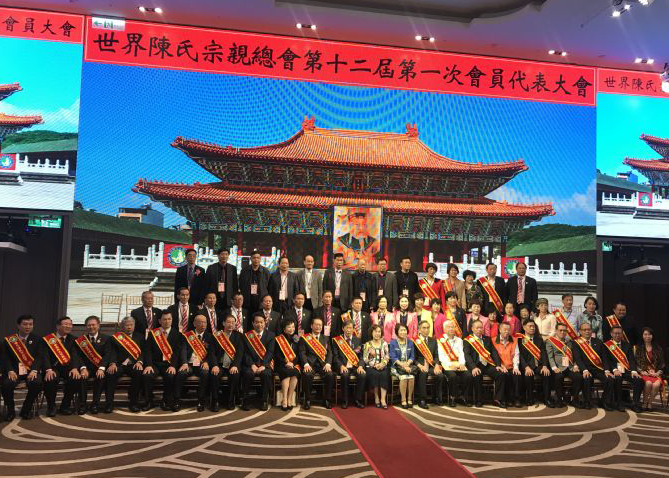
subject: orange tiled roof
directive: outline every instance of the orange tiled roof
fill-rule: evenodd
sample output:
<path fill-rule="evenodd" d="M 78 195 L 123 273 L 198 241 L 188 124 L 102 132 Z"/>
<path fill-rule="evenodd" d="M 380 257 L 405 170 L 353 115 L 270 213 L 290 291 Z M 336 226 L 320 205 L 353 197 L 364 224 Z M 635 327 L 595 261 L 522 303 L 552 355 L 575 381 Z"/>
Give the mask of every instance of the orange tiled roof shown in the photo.
<path fill-rule="evenodd" d="M 0 84 L 0 95 L 7 95 L 13 93 L 17 91 L 21 91 L 22 89 L 19 83 L 12 83 L 10 84 Z"/>
<path fill-rule="evenodd" d="M 275 162 L 346 166 L 405 170 L 409 169 L 436 172 L 467 174 L 506 174 L 511 176 L 528 169 L 523 160 L 491 164 L 473 163 L 457 161 L 436 153 L 417 138 L 419 134 L 416 126 L 407 125 L 407 133 L 383 133 L 364 131 L 319 128 L 314 126 L 314 118 L 304 120 L 302 129 L 286 141 L 270 145 L 246 148 L 238 148 L 178 137 L 173 141 L 172 146 L 183 151 L 191 157 L 224 158 L 244 158 Z"/>
<path fill-rule="evenodd" d="M 642 134 L 639 138 L 647 142 L 657 143 L 669 146 L 669 138 L 662 138 L 650 135 L 644 134 Z"/>
<path fill-rule="evenodd" d="M 38 115 L 34 116 L 17 116 L 7 115 L 3 113 L 0 113 L 0 125 L 23 126 L 30 126 L 36 124 L 42 123 L 42 117 Z"/>
<path fill-rule="evenodd" d="M 646 159 L 624 158 L 624 164 L 628 165 L 634 168 L 641 170 L 652 170 L 656 171 L 665 172 L 669 171 L 669 160 L 663 159 Z"/>
<path fill-rule="evenodd" d="M 169 200 L 202 202 L 214 205 L 311 208 L 326 210 L 335 205 L 379 206 L 392 213 L 443 216 L 459 216 L 537 218 L 555 214 L 551 203 L 545 204 L 518 205 L 483 198 L 472 200 L 457 199 L 437 200 L 433 197 L 399 196 L 344 193 L 323 193 L 315 194 L 311 191 L 292 191 L 288 193 L 279 188 L 248 187 L 225 185 L 221 183 L 203 184 L 172 184 L 155 181 L 139 180 L 133 191 L 148 195 L 157 200 Z"/>

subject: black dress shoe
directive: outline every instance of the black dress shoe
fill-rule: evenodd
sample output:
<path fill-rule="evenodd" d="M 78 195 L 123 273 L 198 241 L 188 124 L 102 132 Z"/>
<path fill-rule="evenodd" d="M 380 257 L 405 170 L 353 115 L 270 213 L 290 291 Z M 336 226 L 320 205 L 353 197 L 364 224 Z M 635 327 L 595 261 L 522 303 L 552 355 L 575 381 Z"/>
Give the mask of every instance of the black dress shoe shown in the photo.
<path fill-rule="evenodd" d="M 244 400 L 242 403 L 242 407 L 241 407 L 243 411 L 250 411 L 250 405 L 248 401 Z"/>
<path fill-rule="evenodd" d="M 604 404 L 604 409 L 607 411 L 613 411 L 617 409 L 608 404 Z"/>
<path fill-rule="evenodd" d="M 507 408 L 507 406 L 504 402 L 496 400 L 494 400 L 492 404 L 500 408 Z"/>
<path fill-rule="evenodd" d="M 448 403 L 450 407 L 455 408 L 457 405 L 455 398 L 450 398 Z"/>
<path fill-rule="evenodd" d="M 13 420 L 16 416 L 16 414 L 14 410 L 9 410 L 7 413 L 5 420 L 9 422 Z"/>
<path fill-rule="evenodd" d="M 409 407 L 407 403 L 404 403 L 400 406 L 404 409 L 408 409 Z"/>
<path fill-rule="evenodd" d="M 289 409 L 287 406 L 281 405 L 281 410 L 285 412 L 290 410 Z"/>
<path fill-rule="evenodd" d="M 546 400 L 544 403 L 544 405 L 548 408 L 555 408 L 555 406 L 552 401 Z"/>
<path fill-rule="evenodd" d="M 267 401 L 263 401 L 261 404 L 260 409 L 262 411 L 267 411 L 269 408 L 268 403 Z"/>
<path fill-rule="evenodd" d="M 129 407 L 129 411 L 133 413 L 137 413 L 140 411 L 140 407 L 139 406 L 135 404 L 131 404 Z"/>
<path fill-rule="evenodd" d="M 583 405 L 583 408 L 587 410 L 591 410 L 592 408 L 592 404 L 588 402 Z"/>
<path fill-rule="evenodd" d="M 324 403 L 324 407 L 327 409 L 331 409 L 332 407 L 332 406 L 329 400 L 325 400 Z M 291 409 L 293 408 L 291 407 L 290 407 Z"/>
<path fill-rule="evenodd" d="M 88 410 L 92 415 L 98 414 L 99 410 L 99 409 L 98 405 L 94 404 L 88 408 Z"/>
<path fill-rule="evenodd" d="M 114 407 L 113 403 L 108 403 L 110 404 L 106 404 L 104 408 L 104 413 L 108 414 L 113 412 L 114 408 Z"/>
<path fill-rule="evenodd" d="M 632 406 L 632 410 L 636 413 L 641 413 L 643 411 L 641 407 L 637 404 L 636 404 Z"/>
<path fill-rule="evenodd" d="M 56 407 L 54 406 L 50 407 L 48 407 L 47 412 L 47 417 L 55 417 L 56 415 Z"/>
<path fill-rule="evenodd" d="M 148 411 L 154 408 L 154 403 L 151 401 L 149 401 L 144 404 L 141 409 L 143 411 Z"/>
<path fill-rule="evenodd" d="M 413 408 L 413 404 L 412 402 L 408 402 L 407 404 L 408 408 Z"/>
<path fill-rule="evenodd" d="M 343 409 L 347 409 L 348 407 L 348 403 L 347 401 L 343 401 L 341 405 L 342 410 Z"/>
<path fill-rule="evenodd" d="M 74 412 L 75 411 L 71 408 L 67 407 L 62 407 L 57 411 L 62 415 L 68 416 L 73 414 Z"/>
<path fill-rule="evenodd" d="M 625 406 L 621 404 L 617 406 L 617 410 L 620 412 L 625 412 L 626 410 Z"/>
<path fill-rule="evenodd" d="M 436 400 L 435 401 L 435 405 L 438 406 L 443 406 L 444 402 L 442 399 L 438 399 Z"/>
<path fill-rule="evenodd" d="M 203 402 L 199 401 L 197 405 L 197 411 L 199 412 L 203 412 L 205 410 L 205 406 Z"/>
<path fill-rule="evenodd" d="M 477 408 L 479 408 L 483 407 L 483 403 L 481 401 L 477 401 L 475 404 L 476 409 Z"/>
<path fill-rule="evenodd" d="M 212 401 L 210 405 L 210 410 L 213 412 L 218 412 L 220 409 L 218 402 L 219 401 Z"/>
<path fill-rule="evenodd" d="M 514 403 L 516 408 L 522 408 L 522 404 L 520 400 L 515 400 L 515 402 Z"/>
<path fill-rule="evenodd" d="M 163 400 L 161 403 L 160 407 L 162 411 L 168 411 L 172 408 L 167 404 L 167 402 Z"/>
<path fill-rule="evenodd" d="M 555 408 L 562 408 L 566 407 L 566 403 L 562 400 L 557 400 L 554 405 Z"/>
<path fill-rule="evenodd" d="M 175 400 L 175 401 L 171 408 L 172 412 L 176 412 L 180 411 L 181 407 L 180 401 L 179 400 Z"/>
<path fill-rule="evenodd" d="M 233 401 L 229 401 L 227 405 L 227 409 L 230 410 L 234 410 L 236 406 L 235 402 Z"/>
<path fill-rule="evenodd" d="M 77 414 L 79 415 L 83 415 L 86 413 L 87 409 L 87 408 L 84 404 L 77 409 Z M 97 409 L 96 412 L 97 414 Z"/>
<path fill-rule="evenodd" d="M 360 409 L 361 409 L 365 408 L 365 404 L 363 404 L 360 400 L 356 400 L 355 403 L 356 407 Z"/>
<path fill-rule="evenodd" d="M 427 404 L 424 400 L 421 400 L 419 403 L 419 407 L 423 409 L 427 409 L 429 408 Z"/>
<path fill-rule="evenodd" d="M 28 420 L 32 418 L 32 412 L 30 411 L 21 411 L 19 415 L 22 418 L 20 419 Z"/>

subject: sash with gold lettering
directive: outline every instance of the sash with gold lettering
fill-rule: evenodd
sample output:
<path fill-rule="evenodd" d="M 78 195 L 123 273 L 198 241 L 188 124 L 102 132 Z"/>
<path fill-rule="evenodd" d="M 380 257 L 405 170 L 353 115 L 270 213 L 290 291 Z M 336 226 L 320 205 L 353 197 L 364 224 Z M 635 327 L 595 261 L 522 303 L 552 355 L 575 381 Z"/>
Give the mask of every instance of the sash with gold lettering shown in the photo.
<path fill-rule="evenodd" d="M 583 352 L 587 357 L 591 363 L 601 370 L 603 370 L 603 363 L 601 359 L 591 346 L 583 337 L 578 337 L 575 341 L 579 346 Z"/>
<path fill-rule="evenodd" d="M 357 355 L 344 338 L 341 334 L 333 339 L 347 359 L 347 361 L 356 366 L 359 362 L 359 359 Z"/>
<path fill-rule="evenodd" d="M 425 359 L 429 364 L 430 366 L 434 366 L 434 360 L 433 356 L 428 347 L 426 342 L 419 338 L 417 338 L 414 342 L 416 346 Z"/>
<path fill-rule="evenodd" d="M 482 340 L 473 335 L 468 335 L 465 339 L 474 349 L 484 361 L 491 365 L 496 366 L 496 365 L 491 354 L 485 347 Z"/>
<path fill-rule="evenodd" d="M 213 334 L 218 343 L 226 354 L 232 359 L 234 359 L 236 352 L 236 350 L 234 346 L 223 330 L 219 330 Z"/>
<path fill-rule="evenodd" d="M 564 316 L 561 311 L 556 309 L 553 313 L 556 319 L 557 323 L 562 324 L 566 326 L 568 335 L 572 340 L 576 340 L 579 336 L 571 324 Z"/>
<path fill-rule="evenodd" d="M 499 313 L 502 314 L 504 310 L 504 306 L 502 301 L 495 289 L 489 282 L 486 277 L 482 277 L 477 280 L 486 292 L 491 300 L 493 304 Z"/>
<path fill-rule="evenodd" d="M 122 332 L 118 332 L 112 335 L 118 343 L 132 356 L 134 360 L 138 359 L 141 353 L 141 349 L 134 341 L 131 337 L 126 334 Z"/>
<path fill-rule="evenodd" d="M 312 334 L 305 334 L 302 338 L 316 354 L 322 362 L 326 362 L 327 350 Z"/>
<path fill-rule="evenodd" d="M 463 333 L 461 328 L 458 322 L 455 317 L 455 316 L 447 305 L 444 309 L 444 314 L 446 318 L 446 320 L 450 320 L 454 323 L 455 327 L 455 333 L 458 337 L 462 338 L 463 337 Z"/>
<path fill-rule="evenodd" d="M 614 343 L 613 340 L 609 340 L 604 343 L 619 363 L 623 365 L 626 370 L 630 371 L 630 365 L 627 357 L 623 350 Z"/>
<path fill-rule="evenodd" d="M 512 335 L 515 338 L 522 341 L 523 346 L 526 348 L 537 361 L 541 361 L 541 351 L 527 335 L 520 333 L 516 333 Z"/>
<path fill-rule="evenodd" d="M 557 349 L 561 351 L 562 354 L 568 358 L 570 364 L 574 363 L 572 351 L 567 344 L 555 337 L 551 336 L 548 339 Z"/>
<path fill-rule="evenodd" d="M 290 344 L 287 338 L 282 334 L 275 337 L 276 341 L 285 358 L 286 362 L 293 363 L 294 367 L 300 372 L 300 366 L 294 363 L 297 357 Z"/>
<path fill-rule="evenodd" d="M 173 351 L 168 341 L 167 335 L 163 332 L 162 328 L 156 328 L 151 331 L 151 333 L 157 345 L 161 352 L 168 362 L 171 361 Z"/>
<path fill-rule="evenodd" d="M 99 367 L 101 362 L 102 362 L 102 358 L 91 343 L 86 335 L 82 335 L 74 340 L 80 349 L 89 360 L 97 367 Z"/>
<path fill-rule="evenodd" d="M 443 286 L 445 291 L 445 293 L 452 292 L 450 291 L 454 290 L 454 284 L 451 284 L 450 279 L 444 279 L 443 282 L 444 282 Z"/>
<path fill-rule="evenodd" d="M 207 351 L 205 345 L 194 330 L 191 330 L 186 332 L 182 332 L 192 350 L 199 358 L 200 362 L 204 361 L 207 355 Z"/>
<path fill-rule="evenodd" d="M 266 348 L 265 348 L 256 332 L 252 330 L 244 334 L 254 350 L 261 359 L 264 360 L 266 352 Z M 270 362 L 270 368 L 274 369 L 274 363 L 273 358 Z"/>
<path fill-rule="evenodd" d="M 429 284 L 426 279 L 419 279 L 419 286 L 426 298 L 426 304 L 429 305 L 432 299 L 438 298 L 441 299 L 437 292 L 433 289 L 433 285 L 437 284 L 436 278 L 432 285 Z"/>
<path fill-rule="evenodd" d="M 69 363 L 71 358 L 69 353 L 64 345 L 53 332 L 43 338 L 46 343 L 57 359 L 60 365 L 65 365 Z"/>
<path fill-rule="evenodd" d="M 29 370 L 34 361 L 34 359 L 28 350 L 26 346 L 17 334 L 12 335 L 5 338 L 5 339 L 10 348 L 13 352 L 19 361 Z"/>
<path fill-rule="evenodd" d="M 441 344 L 440 345 L 444 351 L 451 362 L 458 362 L 459 360 L 458 356 L 457 355 L 452 348 L 448 342 L 446 334 L 437 341 Z"/>
<path fill-rule="evenodd" d="M 606 318 L 611 328 L 615 326 L 620 327 L 622 328 L 621 324 L 619 320 L 615 315 L 613 315 L 606 317 Z M 623 339 L 627 342 L 630 343 L 628 338 L 624 330 L 622 331 L 623 335 Z"/>

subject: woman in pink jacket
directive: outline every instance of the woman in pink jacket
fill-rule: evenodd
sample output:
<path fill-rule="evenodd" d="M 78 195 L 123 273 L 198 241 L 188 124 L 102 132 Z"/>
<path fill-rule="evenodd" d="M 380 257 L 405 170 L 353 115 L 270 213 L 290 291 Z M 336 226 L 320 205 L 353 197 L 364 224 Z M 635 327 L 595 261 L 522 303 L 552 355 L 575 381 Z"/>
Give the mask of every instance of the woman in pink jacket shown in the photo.
<path fill-rule="evenodd" d="M 384 341 L 389 344 L 393 337 L 385 332 L 388 329 L 387 324 L 393 321 L 393 313 L 387 309 L 388 303 L 388 299 L 384 296 L 380 296 L 377 300 L 377 310 L 371 313 L 371 319 L 373 325 L 378 325 L 382 328 Z"/>
<path fill-rule="evenodd" d="M 418 334 L 418 319 L 417 314 L 410 309 L 410 303 L 409 299 L 405 294 L 399 297 L 399 309 L 394 312 L 392 319 L 393 320 L 387 321 L 384 327 L 384 340 L 388 340 L 388 336 L 391 340 L 397 338 L 395 332 L 395 326 L 400 323 L 406 325 L 408 329 L 408 338 L 415 339 Z"/>

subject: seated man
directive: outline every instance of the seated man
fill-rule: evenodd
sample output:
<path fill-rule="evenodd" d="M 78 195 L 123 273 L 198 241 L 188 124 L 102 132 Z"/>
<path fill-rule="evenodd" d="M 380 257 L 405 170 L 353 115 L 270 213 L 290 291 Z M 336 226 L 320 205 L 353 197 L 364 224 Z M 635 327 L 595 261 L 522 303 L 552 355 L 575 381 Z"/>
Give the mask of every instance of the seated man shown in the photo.
<path fill-rule="evenodd" d="M 299 343 L 298 355 L 304 368 L 302 376 L 303 389 L 305 394 L 304 409 L 309 410 L 311 405 L 310 404 L 313 380 L 315 374 L 320 375 L 325 384 L 323 397 L 325 408 L 331 409 L 331 397 L 334 386 L 334 377 L 332 369 L 332 349 L 327 336 L 322 333 L 323 322 L 320 317 L 316 317 L 311 322 L 311 333 L 303 335 Z"/>
<path fill-rule="evenodd" d="M 433 392 L 433 400 L 436 405 L 442 405 L 442 400 L 443 376 L 438 354 L 436 339 L 429 336 L 431 328 L 430 321 L 423 320 L 419 323 L 418 336 L 414 342 L 416 351 L 416 355 L 417 399 L 421 408 L 427 409 L 427 380 L 428 376 L 432 376 L 434 381 Z"/>
<path fill-rule="evenodd" d="M 459 396 L 467 406 L 472 406 L 465 398 L 471 385 L 472 375 L 466 366 L 466 361 L 464 351 L 464 343 L 462 339 L 455 334 L 456 326 L 453 320 L 449 320 L 444 323 L 443 327 L 445 332 L 444 336 L 438 339 L 439 347 L 438 351 L 439 361 L 448 382 L 449 396 L 449 407 L 456 407 L 456 400 Z"/>
<path fill-rule="evenodd" d="M 180 410 L 180 404 L 174 400 L 176 375 L 178 370 L 186 361 L 186 348 L 183 335 L 179 332 L 178 328 L 172 326 L 172 316 L 168 310 L 162 312 L 159 320 L 160 326 L 150 331 L 145 350 L 145 365 L 143 373 L 143 383 L 146 402 L 142 410 L 147 411 L 154 407 L 153 398 L 153 390 L 155 375 L 161 375 L 163 382 L 163 398 L 160 407 L 165 411 L 169 410 L 176 411 Z"/>
<path fill-rule="evenodd" d="M 529 318 L 523 321 L 524 334 L 519 333 L 514 336 L 518 341 L 520 352 L 520 369 L 523 376 L 525 392 L 528 407 L 535 404 L 534 393 L 534 388 L 535 377 L 541 377 L 544 404 L 549 408 L 553 408 L 554 406 L 550 399 L 550 382 L 551 372 L 548 366 L 548 361 L 543 339 L 537 331 L 537 326 L 533 319 Z"/>
<path fill-rule="evenodd" d="M 362 343 L 360 337 L 354 334 L 354 325 L 352 320 L 346 320 L 343 324 L 343 334 L 334 338 L 333 341 L 336 347 L 334 347 L 333 358 L 334 369 L 340 374 L 342 381 L 342 408 L 347 408 L 348 403 L 350 375 L 354 375 L 358 378 L 356 379 L 355 398 L 355 405 L 359 408 L 364 408 L 363 397 L 366 390 L 365 386 L 366 376 L 362 354 Z"/>
<path fill-rule="evenodd" d="M 501 363 L 497 351 L 489 337 L 483 335 L 483 323 L 479 320 L 475 320 L 469 325 L 473 333 L 465 338 L 464 345 L 465 358 L 467 369 L 471 372 L 473 379 L 473 388 L 472 392 L 476 407 L 482 407 L 483 381 L 483 375 L 487 375 L 495 381 L 495 399 L 493 403 L 501 408 L 506 408 L 503 402 L 505 394 L 505 381 L 504 374 L 498 370 L 496 364 Z"/>
<path fill-rule="evenodd" d="M 576 363 L 582 372 L 583 382 L 584 408 L 588 409 L 592 409 L 592 386 L 594 379 L 598 379 L 603 383 L 604 391 L 603 401 L 605 410 L 610 411 L 614 409 L 611 406 L 613 379 L 613 375 L 609 370 L 602 357 L 606 360 L 605 347 L 602 341 L 592 336 L 592 331 L 589 323 L 585 322 L 580 325 L 579 331 L 581 335 L 574 340 L 573 351 Z"/>
<path fill-rule="evenodd" d="M 72 322 L 69 317 L 62 317 L 57 320 L 56 332 L 43 337 L 43 342 L 41 352 L 42 369 L 44 370 L 44 392 L 47 403 L 47 417 L 54 417 L 56 413 L 56 395 L 59 382 L 63 379 L 64 385 L 64 393 L 59 412 L 64 415 L 71 415 L 74 411 L 71 407 L 73 397 L 81 378 L 79 370 L 80 359 L 76 350 L 75 339 L 71 334 Z"/>
<path fill-rule="evenodd" d="M 129 403 L 129 410 L 134 413 L 139 412 L 138 400 L 142 377 L 143 367 L 143 351 L 145 343 L 144 334 L 135 331 L 135 319 L 129 315 L 121 321 L 121 331 L 112 335 L 112 359 L 107 368 L 107 385 L 105 409 L 105 413 L 112 413 L 114 406 L 114 397 L 118 381 L 122 376 L 126 375 L 130 377 L 130 388 L 128 393 Z"/>
<path fill-rule="evenodd" d="M 210 379 L 211 411 L 215 412 L 219 411 L 219 390 L 221 377 L 228 377 L 229 393 L 227 404 L 228 411 L 235 409 L 235 398 L 238 394 L 242 361 L 244 357 L 244 335 L 235 330 L 236 326 L 236 320 L 234 316 L 228 314 L 223 324 L 224 328 L 213 334 L 210 359 Z"/>
<path fill-rule="evenodd" d="M 99 405 L 101 394 L 106 382 L 105 372 L 109 364 L 111 356 L 111 348 L 110 337 L 99 332 L 100 326 L 100 319 L 96 316 L 89 316 L 85 320 L 86 333 L 75 339 L 77 345 L 81 363 L 80 372 L 81 376 L 79 396 L 79 405 L 78 414 L 84 414 L 87 409 L 87 381 L 89 377 L 94 378 L 93 393 L 93 399 L 89 410 L 91 414 L 97 414 L 99 410 Z"/>
<path fill-rule="evenodd" d="M 499 323 L 499 335 L 493 341 L 493 345 L 496 350 L 500 360 L 497 370 L 502 373 L 505 381 L 505 405 L 508 406 L 513 402 L 517 408 L 521 408 L 520 395 L 521 374 L 520 369 L 520 356 L 518 342 L 510 335 L 511 325 L 506 322 Z"/>
<path fill-rule="evenodd" d="M 622 399 L 622 390 L 623 380 L 632 386 L 633 395 L 632 409 L 639 414 L 642 410 L 639 404 L 641 395 L 644 385 L 643 380 L 639 374 L 633 348 L 627 341 L 623 340 L 623 331 L 622 327 L 618 325 L 614 325 L 610 330 L 611 340 L 605 342 L 606 350 L 606 362 L 613 375 L 613 406 L 620 411 L 625 411 L 625 407 Z"/>
<path fill-rule="evenodd" d="M 261 316 L 253 316 L 253 329 L 245 334 L 245 352 L 242 371 L 242 394 L 243 398 L 242 407 L 244 411 L 250 410 L 250 402 L 249 395 L 251 383 L 256 376 L 260 378 L 261 386 L 261 396 L 262 400 L 260 410 L 265 411 L 269 409 L 268 403 L 269 395 L 272 384 L 273 372 L 271 362 L 274 352 L 275 336 L 272 332 L 265 330 L 265 319 Z"/>
<path fill-rule="evenodd" d="M 39 354 L 41 341 L 40 337 L 33 333 L 34 319 L 32 315 L 20 315 L 16 321 L 18 328 L 17 333 L 5 338 L 4 349 L 0 354 L 0 367 L 5 378 L 2 384 L 2 394 L 7 410 L 6 420 L 11 421 L 16 417 L 15 410 L 14 391 L 18 383 L 23 379 L 26 383 L 28 391 L 20 412 L 20 417 L 24 419 L 31 419 L 33 405 L 42 387 L 41 366 Z"/>
<path fill-rule="evenodd" d="M 554 375 L 554 379 L 556 395 L 556 400 L 555 407 L 562 408 L 566 406 L 564 399 L 563 387 L 565 377 L 569 377 L 572 383 L 571 398 L 572 396 L 572 403 L 575 407 L 580 408 L 577 399 L 579 392 L 581 391 L 583 378 L 580 370 L 574 360 L 573 348 L 574 342 L 566 343 L 567 331 L 567 326 L 563 323 L 557 323 L 555 335 L 548 338 L 545 343 L 546 352 L 549 365 Z"/>
<path fill-rule="evenodd" d="M 182 394 L 184 383 L 189 376 L 196 376 L 198 379 L 198 386 L 197 395 L 198 399 L 197 408 L 197 412 L 203 412 L 205 408 L 205 403 L 209 381 L 209 370 L 212 336 L 207 330 L 207 321 L 204 315 L 199 314 L 194 317 L 193 322 L 194 330 L 189 330 L 181 333 L 184 337 L 186 345 L 186 360 L 179 368 L 175 382 L 175 403 L 179 405 Z"/>

